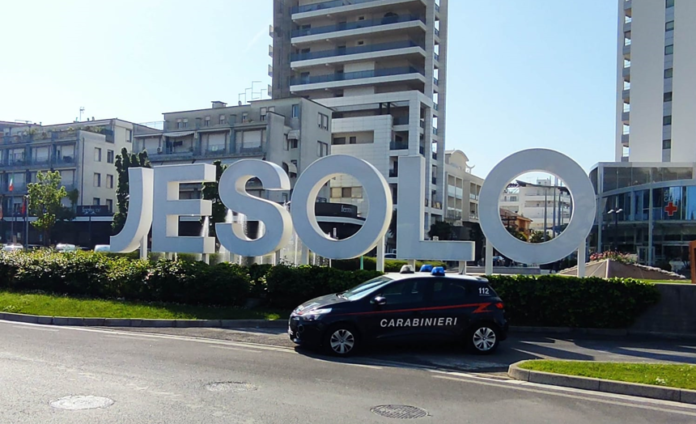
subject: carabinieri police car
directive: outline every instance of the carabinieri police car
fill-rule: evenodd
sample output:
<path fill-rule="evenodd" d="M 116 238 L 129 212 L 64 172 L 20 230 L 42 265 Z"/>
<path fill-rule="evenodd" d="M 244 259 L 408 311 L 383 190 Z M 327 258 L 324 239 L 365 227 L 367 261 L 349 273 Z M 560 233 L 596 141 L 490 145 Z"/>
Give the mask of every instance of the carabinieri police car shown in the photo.
<path fill-rule="evenodd" d="M 334 355 L 347 356 L 355 353 L 364 344 L 375 341 L 463 341 L 474 353 L 491 354 L 506 337 L 508 326 L 505 316 L 503 303 L 486 279 L 456 274 L 446 274 L 443 268 L 423 267 L 420 273 L 415 273 L 407 265 L 399 274 L 387 274 L 365 282 L 350 290 L 313 299 L 299 306 L 292 312 L 289 322 L 289 337 L 296 343 L 307 347 L 321 348 Z"/>

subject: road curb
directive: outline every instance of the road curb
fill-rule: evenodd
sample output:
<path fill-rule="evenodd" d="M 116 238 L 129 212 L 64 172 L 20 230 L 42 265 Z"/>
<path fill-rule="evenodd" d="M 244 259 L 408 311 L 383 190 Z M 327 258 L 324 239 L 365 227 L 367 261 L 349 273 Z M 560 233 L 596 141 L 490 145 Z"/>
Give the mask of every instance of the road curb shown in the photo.
<path fill-rule="evenodd" d="M 31 315 L 11 313 L 0 313 L 0 320 L 15 322 L 61 326 L 117 327 L 163 328 L 218 328 L 233 329 L 256 328 L 271 328 L 278 329 L 287 327 L 287 322 L 283 320 L 272 321 L 264 320 L 245 319 L 241 320 L 166 320 L 144 319 L 123 319 L 99 318 L 58 317 Z"/>
<path fill-rule="evenodd" d="M 691 404 L 696 404 L 696 391 L 684 389 L 664 387 L 592 378 L 565 375 L 522 369 L 519 365 L 534 360 L 526 360 L 510 365 L 508 374 L 511 378 L 527 382 L 595 391 L 599 392 L 633 396 Z"/>

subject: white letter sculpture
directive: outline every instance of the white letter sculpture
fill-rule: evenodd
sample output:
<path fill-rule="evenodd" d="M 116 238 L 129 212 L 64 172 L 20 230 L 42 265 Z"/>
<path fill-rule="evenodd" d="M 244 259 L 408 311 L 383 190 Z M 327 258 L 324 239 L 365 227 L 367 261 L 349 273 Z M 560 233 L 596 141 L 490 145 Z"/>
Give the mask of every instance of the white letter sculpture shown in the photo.
<path fill-rule="evenodd" d="M 128 170 L 129 180 L 129 205 L 126 223 L 119 234 L 110 238 L 110 251 L 115 252 L 129 253 L 138 249 L 143 238 L 148 235 L 152 223 L 153 209 L 153 169 L 145 168 L 131 168 Z"/>
<path fill-rule="evenodd" d="M 590 180 L 582 168 L 573 160 L 558 152 L 545 149 L 530 149 L 513 154 L 502 161 L 487 176 L 480 193 L 479 204 L 482 231 L 490 244 L 502 254 L 515 261 L 527 264 L 547 264 L 563 259 L 585 244 L 586 239 L 592 228 L 595 219 L 596 207 L 595 193 Z M 503 189 L 516 177 L 526 172 L 549 172 L 562 179 L 569 189 L 574 207 L 570 222 L 565 230 L 557 237 L 546 243 L 532 244 L 516 239 L 505 229 L 500 218 L 499 199 Z"/>
<path fill-rule="evenodd" d="M 393 206 L 389 185 L 383 176 L 374 166 L 359 158 L 343 155 L 332 155 L 320 159 L 314 162 L 301 174 L 293 192 L 291 212 L 295 231 L 309 249 L 324 257 L 332 259 L 344 259 L 358 257 L 372 250 L 384 237 L 389 227 Z M 363 192 L 369 203 L 369 215 L 359 231 L 348 239 L 338 241 L 330 238 L 323 232 L 316 220 L 315 204 L 318 193 L 327 182 L 341 174 L 348 174 L 358 179 L 363 184 Z"/>
<path fill-rule="evenodd" d="M 397 250 L 399 259 L 416 260 L 420 259 L 450 261 L 475 261 L 474 251 L 476 243 L 468 241 L 424 241 L 425 159 L 421 156 L 401 156 L 399 160 L 399 176 L 397 226 Z"/>
<path fill-rule="evenodd" d="M 215 253 L 215 237 L 179 237 L 179 216 L 210 216 L 212 212 L 212 202 L 208 200 L 179 200 L 180 183 L 216 182 L 216 171 L 214 165 L 204 164 L 191 164 L 189 165 L 175 165 L 163 166 L 155 168 L 154 185 L 154 211 L 152 252 L 161 252 L 195 253 L 210 254 Z"/>
<path fill-rule="evenodd" d="M 220 178 L 219 191 L 221 200 L 229 209 L 245 214 L 249 220 L 257 220 L 265 223 L 265 234 L 255 240 L 248 239 L 242 226 L 238 223 L 216 223 L 216 232 L 220 243 L 231 252 L 241 256 L 255 257 L 265 255 L 279 250 L 289 242 L 292 236 L 292 221 L 288 211 L 276 203 L 250 195 L 246 191 L 246 185 L 249 180 L 255 177 L 260 180 L 265 190 L 291 190 L 290 181 L 287 174 L 275 163 L 259 160 L 241 160 L 229 166 Z"/>

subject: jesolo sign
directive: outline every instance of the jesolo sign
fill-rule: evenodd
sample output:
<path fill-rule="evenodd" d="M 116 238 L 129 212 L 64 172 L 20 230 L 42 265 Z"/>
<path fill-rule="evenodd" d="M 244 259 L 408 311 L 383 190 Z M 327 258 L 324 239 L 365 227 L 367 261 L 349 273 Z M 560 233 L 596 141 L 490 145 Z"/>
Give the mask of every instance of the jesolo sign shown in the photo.
<path fill-rule="evenodd" d="M 247 194 L 245 186 L 250 179 L 257 178 L 265 190 L 291 190 L 289 177 L 281 167 L 271 162 L 250 159 L 237 161 L 228 167 L 219 181 L 219 193 L 222 203 L 232 211 L 246 215 L 248 220 L 264 222 L 265 232 L 257 239 L 249 239 L 240 223 L 216 223 L 216 233 L 221 245 L 234 254 L 247 257 L 264 256 L 278 251 L 289 243 L 294 230 L 308 249 L 323 257 L 334 259 L 348 259 L 366 254 L 385 238 L 394 208 L 389 183 L 374 166 L 359 158 L 343 155 L 332 155 L 316 160 L 301 174 L 294 187 L 290 211 L 277 203 Z M 566 257 L 583 243 L 591 229 L 595 213 L 594 190 L 585 172 L 571 159 L 555 151 L 535 149 L 515 153 L 495 167 L 483 185 L 479 201 L 480 223 L 486 237 L 502 254 L 522 263 L 549 263 Z M 212 212 L 212 201 L 179 199 L 179 184 L 215 182 L 215 166 L 208 164 L 188 164 L 129 169 L 129 211 L 124 228 L 118 235 L 111 237 L 111 252 L 134 252 L 152 228 L 152 252 L 215 254 L 215 239 L 211 237 L 183 237 L 178 234 L 179 216 L 209 216 Z M 551 173 L 566 181 L 575 205 L 570 223 L 560 236 L 547 243 L 532 245 L 517 240 L 506 231 L 500 219 L 498 203 L 500 193 L 513 178 L 527 171 L 543 171 Z M 475 243 L 468 241 L 430 241 L 424 239 L 425 160 L 421 155 L 399 157 L 400 176 L 397 203 L 397 258 L 408 260 L 418 259 L 452 261 L 470 261 L 475 259 Z M 361 183 L 369 206 L 369 213 L 357 234 L 342 240 L 332 239 L 320 229 L 315 213 L 315 204 L 318 193 L 327 182 L 342 174 L 352 175 Z"/>

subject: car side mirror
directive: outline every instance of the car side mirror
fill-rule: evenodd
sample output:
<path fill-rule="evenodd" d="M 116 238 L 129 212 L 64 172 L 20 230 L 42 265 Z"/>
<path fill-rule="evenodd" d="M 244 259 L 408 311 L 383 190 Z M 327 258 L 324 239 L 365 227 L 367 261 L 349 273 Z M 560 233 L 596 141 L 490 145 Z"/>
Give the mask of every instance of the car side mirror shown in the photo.
<path fill-rule="evenodd" d="M 373 299 L 372 303 L 379 306 L 383 306 L 386 305 L 387 301 L 388 300 L 384 297 L 382 296 L 378 296 Z"/>

